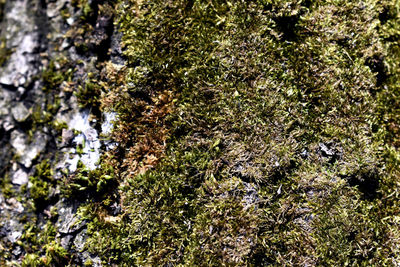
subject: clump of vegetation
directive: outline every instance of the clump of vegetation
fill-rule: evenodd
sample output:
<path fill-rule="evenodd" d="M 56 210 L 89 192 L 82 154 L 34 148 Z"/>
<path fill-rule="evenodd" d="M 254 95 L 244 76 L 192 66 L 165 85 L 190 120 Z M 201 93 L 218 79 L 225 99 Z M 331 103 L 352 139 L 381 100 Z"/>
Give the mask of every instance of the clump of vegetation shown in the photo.
<path fill-rule="evenodd" d="M 40 231 L 35 225 L 34 222 L 30 224 L 26 224 L 26 228 L 23 237 L 24 243 L 20 242 L 20 244 L 27 252 L 22 261 L 22 266 L 56 266 L 65 265 L 70 262 L 70 257 L 66 249 L 62 247 L 56 237 L 57 232 L 52 222 L 49 221 Z"/>
<path fill-rule="evenodd" d="M 48 160 L 44 160 L 36 166 L 35 174 L 29 178 L 30 182 L 32 183 L 32 187 L 30 189 L 30 195 L 34 203 L 34 209 L 38 211 L 41 210 L 47 206 L 49 201 L 51 197 L 51 189 L 55 190 L 54 189 L 57 182 L 53 179 L 53 171 Z"/>
<path fill-rule="evenodd" d="M 2 22 L 4 13 L 4 9 L 6 2 L 6 0 L 0 0 L 0 22 Z M 1 63 L 0 65 L 1 67 Z"/>
<path fill-rule="evenodd" d="M 58 58 L 51 60 L 48 65 L 41 74 L 42 88 L 46 95 L 45 100 L 39 103 L 36 103 L 32 108 L 32 119 L 29 131 L 29 135 L 32 137 L 35 131 L 45 126 L 50 126 L 51 129 L 55 130 L 55 135 L 60 135 L 63 128 L 67 128 L 65 122 L 57 121 L 53 118 L 58 111 L 61 105 L 60 100 L 60 92 L 64 91 L 64 93 L 70 93 L 74 84 L 73 79 L 75 69 L 69 61 L 64 57 L 58 57 Z"/>
<path fill-rule="evenodd" d="M 6 44 L 6 40 L 2 38 L 0 40 L 0 67 L 7 61 L 9 57 L 12 53 L 12 51 L 11 49 L 7 48 Z M 0 3 L 0 12 L 1 10 L 1 1 Z M 1 18 L 0 20 L 1 22 Z"/>
<path fill-rule="evenodd" d="M 90 108 L 93 115 L 94 114 L 101 118 L 100 103 L 100 99 L 102 92 L 102 85 L 98 78 L 95 74 L 91 72 L 92 73 L 88 73 L 87 78 L 83 85 L 79 85 L 77 91 L 74 93 L 78 100 L 80 108 Z"/>
<path fill-rule="evenodd" d="M 0 181 L 0 187 L 1 193 L 4 197 L 9 198 L 11 198 L 14 192 L 13 185 L 12 187 L 10 176 L 6 174 Z"/>
<path fill-rule="evenodd" d="M 113 87 L 101 100 L 105 107 L 118 111 L 120 120 L 115 127 L 114 138 L 121 145 L 114 153 L 121 161 L 114 166 L 120 180 L 121 214 L 111 214 L 106 200 L 86 210 L 92 219 L 88 226 L 90 250 L 102 256 L 105 263 L 144 265 L 180 264 L 193 266 L 203 265 L 371 265 L 394 264 L 399 263 L 397 222 L 398 204 L 397 197 L 399 159 L 397 113 L 386 107 L 392 106 L 398 110 L 398 36 L 399 15 L 393 1 L 244 1 L 120 1 L 118 9 L 118 24 L 123 34 L 123 44 L 128 62 L 125 68 L 109 70 L 108 80 Z"/>
<path fill-rule="evenodd" d="M 98 195 L 102 195 L 106 192 L 108 192 L 115 187 L 116 180 L 114 176 L 114 170 L 111 164 L 106 164 L 107 161 L 104 159 L 100 167 L 93 170 L 88 170 L 80 160 L 78 163 L 77 169 L 75 173 L 68 176 L 65 181 L 64 191 L 64 195 L 73 198 L 77 198 L 82 199 L 86 197 L 92 197 Z"/>
<path fill-rule="evenodd" d="M 72 77 L 74 70 L 68 62 L 66 58 L 61 57 L 55 60 L 51 60 L 47 67 L 44 70 L 42 74 L 42 80 L 44 84 L 43 90 L 48 93 L 54 91 L 58 92 L 62 83 L 65 82 L 71 82 Z"/>
<path fill-rule="evenodd" d="M 131 0 L 117 1 L 116 13 L 106 9 L 115 2 L 76 1 L 72 4 L 82 9 L 81 26 L 75 25 L 68 35 L 81 53 L 88 53 L 106 40 L 94 38 L 98 17 L 111 18 L 115 15 L 122 36 L 126 66 L 120 67 L 107 62 L 101 74 L 90 74 L 75 94 L 83 107 L 116 111 L 118 115 L 112 138 L 119 146 L 102 157 L 100 168 L 90 171 L 80 163 L 77 172 L 66 178 L 61 195 L 86 201 L 79 209 L 88 222 L 86 249 L 102 258 L 104 264 L 133 265 L 185 265 L 190 266 L 251 265 L 258 266 L 281 265 L 399 265 L 399 169 L 400 165 L 399 142 L 400 86 L 399 14 L 396 1 L 359 0 L 311 1 L 193 1 L 171 0 L 139 1 Z M 26 229 L 23 240 L 32 245 L 24 259 L 26 265 L 63 265 L 69 257 L 56 239 L 55 230 L 50 223 L 38 238 L 35 223 Z M 32 184 L 30 191 L 37 210 L 43 209 L 50 200 L 54 184 L 49 163 L 44 160 L 30 180 Z M 47 92 L 72 79 L 62 75 L 54 62 L 42 75 Z M 36 120 L 43 124 L 52 119 L 39 116 Z"/>
<path fill-rule="evenodd" d="M 97 1 L 78 0 L 76 1 L 72 1 L 72 5 L 77 9 L 80 15 L 79 19 L 72 26 L 66 34 L 66 37 L 71 39 L 78 52 L 81 54 L 97 55 L 99 60 L 102 61 L 108 58 L 108 51 L 110 35 L 112 32 L 115 0 Z"/>

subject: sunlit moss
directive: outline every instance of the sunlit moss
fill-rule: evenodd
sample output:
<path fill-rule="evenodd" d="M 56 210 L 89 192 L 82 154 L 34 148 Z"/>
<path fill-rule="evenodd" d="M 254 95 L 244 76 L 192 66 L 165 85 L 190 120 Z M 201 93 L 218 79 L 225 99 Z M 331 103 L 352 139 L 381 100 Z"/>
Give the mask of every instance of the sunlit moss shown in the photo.
<path fill-rule="evenodd" d="M 115 10 L 118 28 L 123 34 L 122 44 L 127 65 L 104 64 L 101 76 L 90 72 L 75 93 L 82 107 L 115 111 L 119 115 L 112 136 L 118 147 L 105 153 L 98 169 L 91 171 L 80 164 L 76 173 L 64 177 L 61 196 L 87 201 L 79 210 L 86 222 L 88 238 L 85 249 L 101 257 L 104 264 L 149 266 L 154 265 L 210 266 L 233 265 L 241 266 L 328 265 L 395 265 L 399 263 L 399 165 L 399 58 L 399 15 L 397 1 L 292 1 L 160 1 L 118 1 Z M 47 226 L 46 233 L 36 238 L 33 225 L 24 237 L 35 246 L 23 260 L 32 264 L 62 264 L 68 256 L 55 240 L 55 230 Z M 81 9 L 83 25 L 68 32 L 81 54 L 89 53 L 93 45 L 87 36 L 93 33 L 91 18 L 98 12 L 106 15 L 105 7 L 85 1 L 73 1 L 74 6 Z M 42 207 L 48 202 L 54 183 L 48 162 L 40 165 L 32 180 L 31 195 L 36 205 Z M 63 75 L 54 62 L 45 70 L 43 78 L 46 89 L 57 88 L 64 82 L 72 79 L 73 68 L 64 67 L 68 75 Z M 33 114 L 39 123 L 48 123 L 52 118 Z M 37 257 L 30 252 L 41 250 Z"/>
<path fill-rule="evenodd" d="M 255 1 L 251 2 L 193 1 L 121 1 L 118 8 L 119 20 L 128 67 L 122 71 L 125 82 L 114 83 L 115 88 L 101 101 L 118 111 L 121 119 L 116 126 L 115 137 L 126 152 L 120 170 L 123 186 L 120 190 L 123 214 L 111 220 L 103 213 L 92 213 L 90 250 L 98 253 L 109 262 L 128 263 L 140 265 L 165 264 L 202 265 L 198 260 L 207 265 L 274 265 L 389 264 L 395 262 L 397 232 L 381 220 L 394 220 L 395 200 L 389 185 L 397 184 L 395 165 L 398 152 L 389 147 L 397 142 L 398 134 L 395 118 L 384 103 L 395 103 L 397 91 L 395 62 L 399 57 L 395 45 L 398 14 L 391 1 Z M 170 103 L 168 112 L 157 112 L 158 125 L 163 125 L 167 146 L 159 146 L 163 153 L 151 153 L 156 147 L 157 135 L 142 131 L 149 122 L 147 115 L 162 107 L 157 104 L 167 90 Z M 382 152 L 387 149 L 393 152 L 391 160 Z M 391 117 L 389 125 L 381 116 Z M 157 165 L 147 163 L 152 156 Z M 391 202 L 381 200 L 386 195 Z"/>
<path fill-rule="evenodd" d="M 53 188 L 56 182 L 53 177 L 53 171 L 48 160 L 44 160 L 36 166 L 36 170 L 34 175 L 29 178 L 32 185 L 30 189 L 30 195 L 35 205 L 35 210 L 40 210 L 44 208 L 47 204 L 50 198 L 51 188 Z"/>

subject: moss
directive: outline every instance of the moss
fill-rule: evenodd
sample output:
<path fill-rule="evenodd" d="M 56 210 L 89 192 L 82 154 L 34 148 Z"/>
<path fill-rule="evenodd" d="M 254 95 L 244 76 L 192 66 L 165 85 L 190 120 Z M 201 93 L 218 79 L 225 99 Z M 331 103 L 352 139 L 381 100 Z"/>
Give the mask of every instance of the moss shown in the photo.
<path fill-rule="evenodd" d="M 68 9 L 69 8 L 63 8 L 62 10 L 61 8 L 60 14 L 64 21 L 68 21 L 66 20 L 71 17 L 71 15 Z"/>
<path fill-rule="evenodd" d="M 56 120 L 52 122 L 52 128 L 58 132 L 59 133 L 61 133 L 63 129 L 68 129 L 68 127 L 67 123 L 63 121 L 58 121 Z"/>
<path fill-rule="evenodd" d="M 86 197 L 91 197 L 104 194 L 105 192 L 109 192 L 114 186 L 115 188 L 116 180 L 114 174 L 114 170 L 112 166 L 106 163 L 107 161 L 104 159 L 98 169 L 92 170 L 87 169 L 80 160 L 78 163 L 77 169 L 75 173 L 66 178 L 65 183 L 63 190 L 63 195 L 72 198 L 76 198 L 83 199 Z"/>
<path fill-rule="evenodd" d="M 48 222 L 40 231 L 33 225 L 28 226 L 22 238 L 26 242 L 21 244 L 28 253 L 24 257 L 22 261 L 22 266 L 56 266 L 65 265 L 69 262 L 70 256 L 68 252 L 61 246 L 59 242 L 56 238 L 56 230 L 54 227 L 52 222 Z M 36 253 L 31 253 L 33 251 Z"/>
<path fill-rule="evenodd" d="M 70 82 L 74 71 L 67 62 L 67 59 L 63 58 L 57 58 L 59 59 L 52 60 L 47 67 L 42 73 L 42 80 L 44 84 L 43 89 L 46 92 L 50 92 L 54 90 L 57 91 L 59 90 L 61 85 L 64 81 L 66 82 Z"/>
<path fill-rule="evenodd" d="M 66 38 L 71 38 L 79 54 L 90 55 L 90 56 L 97 55 L 99 62 L 101 62 L 108 58 L 108 50 L 103 48 L 107 48 L 112 29 L 111 28 L 113 17 L 115 1 L 111 0 L 103 1 L 89 1 L 85 0 L 81 1 L 73 1 L 72 4 L 77 10 L 80 15 L 78 20 L 71 27 L 66 34 Z M 100 19 L 101 21 L 101 27 L 97 24 Z"/>
<path fill-rule="evenodd" d="M 14 190 L 12 184 L 11 185 L 11 180 L 9 176 L 10 175 L 5 175 L 0 181 L 0 189 L 3 196 L 7 198 L 11 198 L 14 194 Z"/>
<path fill-rule="evenodd" d="M 81 20 L 85 21 L 90 18 L 89 17 L 93 15 L 93 9 L 89 1 L 85 0 L 73 0 L 71 4 L 82 12 L 81 16 Z"/>
<path fill-rule="evenodd" d="M 45 160 L 34 167 L 36 168 L 34 176 L 31 176 L 29 179 L 33 186 L 30 189 L 30 195 L 35 204 L 34 208 L 38 211 L 43 209 L 48 203 L 50 199 L 51 188 L 54 188 L 56 182 L 53 177 L 53 171 L 51 168 L 49 160 Z"/>
<path fill-rule="evenodd" d="M 120 113 L 113 138 L 120 143 L 120 163 L 114 166 L 123 185 L 120 189 L 122 215 L 110 215 L 107 200 L 87 208 L 91 222 L 88 226 L 90 251 L 101 255 L 105 263 L 140 265 L 251 265 L 378 265 L 396 263 L 398 233 L 395 229 L 396 199 L 398 155 L 396 147 L 398 135 L 395 113 L 384 107 L 397 104 L 398 18 L 393 1 L 371 1 L 366 4 L 360 1 L 255 1 L 251 2 L 195 1 L 120 1 L 118 23 L 123 35 L 127 67 L 117 70 L 110 68 L 108 77 L 112 90 L 101 100 L 103 105 Z"/>
<path fill-rule="evenodd" d="M 0 40 L 0 67 L 2 67 L 4 63 L 8 60 L 9 56 L 12 54 L 12 50 L 8 48 L 7 48 L 6 44 L 6 40 L 2 38 Z M 1 5 L 1 1 L 0 4 L 0 14 L 2 9 Z M 1 17 L 1 14 L 0 16 Z M 1 22 L 1 19 L 0 20 Z"/>
<path fill-rule="evenodd" d="M 328 265 L 396 265 L 399 261 L 399 193 L 399 102 L 399 15 L 395 1 L 200 1 L 133 1 L 117 1 L 117 24 L 122 33 L 126 66 L 119 67 L 107 62 L 101 74 L 89 73 L 75 93 L 82 107 L 116 111 L 119 117 L 112 137 L 119 147 L 104 154 L 100 168 L 90 171 L 80 163 L 77 172 L 65 178 L 61 196 L 81 200 L 80 213 L 88 221 L 86 250 L 102 257 L 103 265 L 184 265 L 191 266 L 252 265 L 256 266 L 295 265 L 323 266 Z M 33 223 L 24 233 L 24 240 L 32 246 L 24 260 L 44 264 L 63 265 L 68 257 L 56 239 L 54 227 L 48 224 L 42 235 Z M 68 33 L 82 54 L 89 53 L 98 43 L 91 39 L 97 17 L 105 14 L 104 7 L 84 1 L 71 1 L 82 13 L 82 27 Z M 41 163 L 31 181 L 31 195 L 39 211 L 50 201 L 51 188 L 55 187 L 49 162 Z M 66 77 L 61 70 L 74 69 L 51 63 L 42 77 L 48 91 L 72 79 L 72 70 Z M 53 120 L 45 114 L 35 120 L 47 124 Z M 49 103 L 49 114 L 57 110 L 57 100 Z"/>
<path fill-rule="evenodd" d="M 84 140 L 82 144 L 78 144 L 76 147 L 76 152 L 80 157 L 83 153 L 84 155 L 84 149 L 86 145 Z"/>
<path fill-rule="evenodd" d="M 85 261 L 84 266 L 93 266 L 93 264 L 92 260 L 89 259 Z"/>
<path fill-rule="evenodd" d="M 49 243 L 47 243 L 44 247 L 44 248 L 46 252 L 46 265 L 53 265 L 58 266 L 67 262 L 68 258 L 68 253 L 58 242 L 54 241 L 53 241 Z"/>
<path fill-rule="evenodd" d="M 100 103 L 99 99 L 101 92 L 101 87 L 98 82 L 98 78 L 92 77 L 94 73 L 89 73 L 88 75 L 88 79 L 84 84 L 83 86 L 79 86 L 77 91 L 75 94 L 79 102 L 81 108 L 92 108 L 98 110 L 99 108 Z"/>
<path fill-rule="evenodd" d="M 43 263 L 40 259 L 38 255 L 34 254 L 26 254 L 23 260 L 22 261 L 22 266 L 28 266 L 37 267 L 42 265 Z"/>
<path fill-rule="evenodd" d="M 4 13 L 4 9 L 6 1 L 7 0 L 0 0 L 0 22 L 2 22 Z M 0 65 L 1 67 L 1 63 Z"/>
<path fill-rule="evenodd" d="M 55 134 L 60 134 L 62 129 L 66 127 L 65 123 L 56 121 L 53 120 L 61 105 L 59 95 L 62 89 L 68 94 L 69 88 L 67 88 L 73 84 L 72 79 L 75 71 L 71 63 L 68 63 L 67 59 L 63 57 L 53 59 L 43 71 L 41 75 L 41 79 L 43 83 L 43 89 L 46 95 L 45 100 L 41 103 L 35 104 L 32 108 L 32 122 L 31 129 L 28 131 L 31 137 L 35 131 L 45 126 L 49 126 L 55 130 Z"/>

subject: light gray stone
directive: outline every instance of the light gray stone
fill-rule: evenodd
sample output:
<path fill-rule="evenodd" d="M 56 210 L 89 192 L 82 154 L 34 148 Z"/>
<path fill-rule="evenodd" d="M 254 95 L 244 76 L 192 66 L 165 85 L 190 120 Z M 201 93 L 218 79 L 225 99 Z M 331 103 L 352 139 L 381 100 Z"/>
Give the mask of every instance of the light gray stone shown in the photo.
<path fill-rule="evenodd" d="M 14 93 L 0 88 L 0 116 L 4 116 L 9 114 L 9 111 L 11 106 L 11 102 L 15 95 Z"/>
<path fill-rule="evenodd" d="M 14 231 L 10 233 L 7 237 L 12 243 L 14 243 L 22 236 L 22 232 L 16 231 Z"/>
<path fill-rule="evenodd" d="M 3 25 L 6 25 L 5 29 L 2 29 L 2 37 L 7 40 L 7 47 L 14 51 L 0 72 L 0 83 L 8 86 L 12 86 L 16 88 L 25 84 L 27 80 L 36 75 L 39 71 L 33 62 L 37 61 L 38 55 L 35 51 L 37 50 L 39 42 L 38 41 L 38 31 L 35 30 L 35 18 L 32 13 L 32 7 L 30 1 L 7 1 L 7 5 L 9 12 L 5 13 Z"/>
<path fill-rule="evenodd" d="M 28 183 L 29 179 L 28 174 L 24 171 L 20 169 L 13 174 L 12 179 L 12 183 L 16 185 L 23 185 Z"/>
<path fill-rule="evenodd" d="M 11 145 L 15 150 L 18 155 L 22 155 L 26 150 L 27 148 L 27 142 L 26 137 L 21 131 L 15 130 L 11 133 L 10 143 Z"/>
<path fill-rule="evenodd" d="M 9 209 L 18 213 L 22 213 L 24 210 L 24 208 L 22 204 L 15 198 L 9 198 L 11 199 L 7 199 L 6 202 L 8 206 L 8 210 Z M 13 222 L 15 221 L 10 221 Z"/>
<path fill-rule="evenodd" d="M 3 129 L 7 132 L 15 128 L 15 124 L 14 126 L 12 119 L 10 117 L 6 117 L 3 121 L 2 119 L 2 125 Z"/>
<path fill-rule="evenodd" d="M 58 215 L 59 215 L 58 219 L 56 223 L 56 227 L 58 228 L 59 233 L 64 234 L 71 234 L 77 231 L 83 227 L 85 223 L 80 221 L 80 218 L 76 213 L 75 209 L 71 206 L 66 205 L 64 202 L 60 201 L 57 205 Z"/>
<path fill-rule="evenodd" d="M 21 156 L 21 163 L 27 168 L 32 166 L 32 160 L 33 160 L 42 152 L 43 152 L 47 144 L 47 136 L 44 134 L 40 132 L 36 132 L 33 137 L 33 141 L 32 142 L 28 147 L 26 153 L 23 153 L 25 154 Z"/>
<path fill-rule="evenodd" d="M 27 120 L 27 119 L 30 115 L 30 113 L 29 111 L 22 102 L 20 102 L 16 104 L 11 110 L 12 115 L 15 120 L 19 122 L 23 122 Z"/>
<path fill-rule="evenodd" d="M 82 251 L 84 249 L 87 237 L 86 234 L 87 230 L 85 229 L 78 234 L 76 236 L 73 242 L 74 245 L 77 251 Z"/>
<path fill-rule="evenodd" d="M 72 130 L 64 129 L 62 131 L 62 141 L 61 145 L 64 146 L 70 144 L 70 143 L 72 140 L 74 136 L 74 134 Z"/>
<path fill-rule="evenodd" d="M 21 132 L 16 130 L 11 133 L 11 138 L 10 142 L 13 148 L 15 149 L 16 153 L 19 157 L 19 162 L 28 168 L 32 166 L 32 160 L 36 158 L 45 148 L 47 143 L 47 136 L 41 132 L 37 132 L 34 134 L 32 142 L 29 145 L 27 141 L 27 136 Z"/>

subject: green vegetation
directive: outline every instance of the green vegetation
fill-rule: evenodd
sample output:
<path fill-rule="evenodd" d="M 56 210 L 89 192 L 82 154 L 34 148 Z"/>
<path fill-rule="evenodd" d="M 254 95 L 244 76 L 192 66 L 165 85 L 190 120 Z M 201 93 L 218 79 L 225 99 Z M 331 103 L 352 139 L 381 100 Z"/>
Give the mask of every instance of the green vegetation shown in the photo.
<path fill-rule="evenodd" d="M 75 70 L 72 66 L 72 63 L 68 61 L 65 57 L 60 57 L 50 61 L 47 67 L 44 69 L 40 78 L 43 83 L 42 89 L 46 95 L 45 99 L 43 102 L 35 104 L 32 109 L 32 124 L 29 130 L 30 137 L 32 137 L 35 131 L 45 126 L 49 126 L 55 130 L 55 135 L 60 135 L 62 130 L 67 126 L 65 122 L 57 121 L 53 118 L 60 108 L 60 92 L 70 93 L 71 89 L 75 82 L 72 81 Z"/>
<path fill-rule="evenodd" d="M 399 241 L 400 113 L 400 14 L 398 1 L 358 0 L 284 0 L 231 1 L 207 0 L 100 1 L 73 0 L 72 5 L 81 11 L 80 19 L 67 34 L 82 55 L 105 43 L 105 38 L 96 39 L 95 28 L 97 17 L 115 18 L 122 34 L 126 66 L 117 66 L 107 61 L 106 51 L 97 53 L 99 62 L 90 62 L 86 76 L 76 82 L 73 65 L 66 60 L 51 61 L 43 75 L 44 89 L 50 95 L 45 112 L 33 111 L 33 121 L 41 125 L 50 123 L 60 131 L 65 125 L 52 119 L 59 106 L 56 91 L 61 88 L 76 95 L 82 108 L 91 108 L 94 113 L 106 110 L 117 111 L 119 118 L 111 137 L 119 146 L 103 155 L 100 168 L 90 171 L 80 163 L 75 173 L 66 175 L 60 196 L 83 201 L 78 211 L 87 224 L 88 239 L 85 250 L 100 256 L 105 265 L 152 266 L 280 266 L 284 265 L 317 266 L 375 266 L 400 265 Z M 25 266 L 63 265 L 74 257 L 59 245 L 53 224 L 57 214 L 53 209 L 43 231 L 37 228 L 37 218 L 28 223 L 20 245 L 28 252 L 23 261 Z M 30 181 L 32 186 L 29 190 L 36 213 L 44 210 L 51 201 L 52 193 L 58 182 L 53 179 L 50 161 L 41 161 Z M 14 194 L 6 181 L 1 190 Z"/>
<path fill-rule="evenodd" d="M 101 87 L 98 81 L 98 76 L 97 79 L 94 76 L 93 78 L 94 74 L 93 73 L 89 73 L 86 81 L 83 86 L 79 86 L 77 91 L 75 94 L 79 102 L 81 108 L 90 108 L 95 109 L 94 113 L 98 113 L 100 103 L 99 99 L 101 94 Z"/>
<path fill-rule="evenodd" d="M 44 84 L 43 89 L 45 92 L 49 93 L 53 91 L 59 91 L 60 87 L 63 82 L 71 82 L 72 77 L 74 72 L 74 68 L 70 66 L 72 66 L 65 57 L 61 57 L 54 60 L 52 60 L 42 74 L 42 80 Z"/>
<path fill-rule="evenodd" d="M 112 166 L 105 164 L 105 159 L 102 165 L 97 169 L 91 171 L 85 167 L 83 163 L 79 161 L 78 166 L 76 172 L 68 177 L 65 181 L 64 191 L 64 195 L 73 198 L 92 197 L 100 194 L 101 195 L 108 191 L 112 188 L 115 183 L 114 171 Z"/>
<path fill-rule="evenodd" d="M 109 214 L 109 196 L 101 203 L 91 204 L 84 210 L 91 219 L 87 229 L 91 235 L 87 245 L 90 251 L 101 255 L 105 263 L 140 265 L 185 265 L 189 266 L 252 265 L 394 265 L 398 263 L 398 225 L 399 107 L 398 64 L 399 8 L 396 1 L 179 1 L 132 1 L 120 1 L 118 8 L 118 24 L 123 34 L 123 44 L 128 61 L 126 69 L 108 69 L 108 81 L 113 88 L 102 100 L 104 106 L 118 111 L 121 120 L 117 123 L 113 138 L 120 144 L 118 164 L 113 165 L 120 183 L 121 215 Z"/>
<path fill-rule="evenodd" d="M 80 54 L 97 54 L 99 61 L 102 61 L 104 56 L 107 56 L 108 51 L 103 49 L 107 47 L 108 37 L 107 35 L 112 26 L 112 22 L 114 14 L 114 0 L 91 1 L 85 0 L 77 0 L 70 3 L 78 10 L 78 14 L 80 14 L 79 20 L 70 28 L 66 34 L 66 37 L 72 39 L 75 46 Z M 100 17 L 102 21 L 102 27 L 104 27 L 101 32 L 96 31 L 96 22 Z"/>
<path fill-rule="evenodd" d="M 0 190 L 2 195 L 7 198 L 11 198 L 14 192 L 9 175 L 5 175 L 5 177 L 2 177 L 0 181 Z"/>
<path fill-rule="evenodd" d="M 4 9 L 6 1 L 7 0 L 0 0 L 0 22 L 2 22 L 4 13 Z M 0 65 L 1 67 L 1 63 Z"/>
<path fill-rule="evenodd" d="M 30 176 L 30 182 L 32 183 L 32 187 L 30 189 L 30 195 L 34 203 L 34 210 L 41 210 L 47 206 L 50 199 L 50 193 L 51 188 L 55 188 L 56 182 L 53 177 L 53 172 L 51 168 L 50 164 L 48 160 L 44 160 L 36 166 L 36 170 L 34 176 Z"/>
<path fill-rule="evenodd" d="M 12 50 L 6 47 L 6 41 L 2 38 L 0 38 L 0 67 L 7 61 L 12 52 Z M 0 3 L 0 12 L 1 10 L 1 1 Z M 1 22 L 1 18 L 0 20 Z"/>
<path fill-rule="evenodd" d="M 22 251 L 26 252 L 22 259 L 21 266 L 65 266 L 70 262 L 71 258 L 70 254 L 61 246 L 59 238 L 56 236 L 58 232 L 55 226 L 58 216 L 56 207 L 51 207 L 47 212 L 43 212 L 54 199 L 54 190 L 56 186 L 56 182 L 53 177 L 53 173 L 52 168 L 48 160 L 44 160 L 37 165 L 34 175 L 29 178 L 30 185 L 27 189 L 25 185 L 19 190 L 14 190 L 8 177 L 5 178 L 1 185 L 0 189 L 3 195 L 9 199 L 16 198 L 19 202 L 24 203 L 24 209 L 28 211 L 18 219 L 25 226 L 22 235 L 14 245 L 20 247 Z M 0 246 L 1 265 L 7 265 L 6 260 L 10 259 L 12 245 L 6 243 L 6 249 L 2 248 L 3 242 Z M 46 217 L 46 223 L 39 227 L 39 221 L 44 219 L 34 215 L 41 213 Z M 27 190 L 29 192 L 28 196 L 23 192 Z"/>
<path fill-rule="evenodd" d="M 44 227 L 44 228 L 39 231 L 33 223 L 31 224 L 27 223 L 26 228 L 22 240 L 24 241 L 19 243 L 28 253 L 24 257 L 22 262 L 22 266 L 65 266 L 69 261 L 69 257 L 68 253 L 60 244 L 56 239 L 56 231 L 53 225 L 53 222 L 49 221 Z"/>

